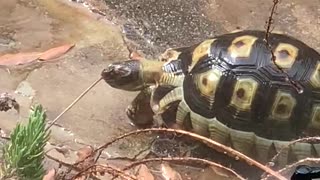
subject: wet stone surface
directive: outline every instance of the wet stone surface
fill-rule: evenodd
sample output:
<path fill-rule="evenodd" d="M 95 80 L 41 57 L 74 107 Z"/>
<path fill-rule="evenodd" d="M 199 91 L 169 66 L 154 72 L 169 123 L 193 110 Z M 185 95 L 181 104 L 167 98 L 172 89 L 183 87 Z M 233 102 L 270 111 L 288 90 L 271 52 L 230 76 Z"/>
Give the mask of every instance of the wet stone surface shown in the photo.
<path fill-rule="evenodd" d="M 105 1 L 109 8 L 108 11 L 112 10 L 115 15 L 124 20 L 121 25 L 124 33 L 129 40 L 133 40 L 136 44 L 137 48 L 148 55 L 157 55 L 165 49 L 169 47 L 177 47 L 186 46 L 200 41 L 208 37 L 221 34 L 239 29 L 254 29 L 265 30 L 265 23 L 269 16 L 272 5 L 272 1 L 264 1 L 246 0 L 240 2 L 236 0 L 227 1 L 207 0 L 197 0 L 185 1 L 177 0 L 171 1 L 167 0 L 163 1 L 147 0 L 138 1 L 134 0 L 118 0 L 114 1 Z M 318 0 L 311 0 L 306 3 L 301 0 L 282 0 L 279 4 L 275 15 L 272 29 L 275 31 L 286 33 L 304 41 L 309 45 L 318 50 L 320 49 L 319 38 L 316 34 L 319 30 L 320 19 L 319 17 L 320 9 Z"/>
<path fill-rule="evenodd" d="M 139 1 L 135 0 L 119 0 L 115 1 L 105 1 L 110 8 L 115 10 L 118 15 L 128 20 L 127 24 L 124 25 L 124 31 L 127 35 L 128 38 L 139 43 L 139 45 L 152 51 L 144 53 L 159 54 L 167 48 L 170 47 L 174 47 L 187 46 L 198 42 L 203 39 L 214 35 L 218 32 L 224 31 L 221 24 L 212 22 L 207 19 L 201 10 L 202 6 L 206 6 L 206 3 L 201 1 L 195 0 L 186 1 L 180 0 L 165 0 L 161 1 L 151 0 L 143 0 Z M 146 40 L 144 42 L 140 39 Z"/>

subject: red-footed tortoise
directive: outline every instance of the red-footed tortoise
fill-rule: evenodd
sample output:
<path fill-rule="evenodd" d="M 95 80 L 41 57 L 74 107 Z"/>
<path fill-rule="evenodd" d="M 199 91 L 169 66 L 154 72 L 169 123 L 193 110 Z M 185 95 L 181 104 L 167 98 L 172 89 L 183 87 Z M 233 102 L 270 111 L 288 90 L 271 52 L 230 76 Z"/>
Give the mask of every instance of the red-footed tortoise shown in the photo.
<path fill-rule="evenodd" d="M 269 44 L 273 53 L 269 49 L 264 40 L 265 32 L 249 30 L 220 35 L 191 46 L 173 49 L 168 49 L 163 55 L 165 60 L 131 60 L 114 63 L 102 71 L 102 75 L 105 81 L 113 87 L 120 89 L 134 91 L 150 88 L 152 92 L 150 106 L 156 114 L 161 114 L 170 109 L 172 103 L 179 104 L 174 118 L 178 127 L 209 137 L 221 143 L 231 146 L 235 149 L 260 161 L 265 162 L 283 147 L 287 146 L 289 141 L 302 137 L 314 135 L 320 135 L 320 54 L 304 43 L 292 37 L 283 34 L 271 33 L 269 37 Z M 296 143 L 286 148 L 279 158 L 278 163 L 282 164 L 308 157 L 320 157 L 320 148 L 319 144 L 303 143 Z M 276 58 L 272 61 L 272 54 Z"/>

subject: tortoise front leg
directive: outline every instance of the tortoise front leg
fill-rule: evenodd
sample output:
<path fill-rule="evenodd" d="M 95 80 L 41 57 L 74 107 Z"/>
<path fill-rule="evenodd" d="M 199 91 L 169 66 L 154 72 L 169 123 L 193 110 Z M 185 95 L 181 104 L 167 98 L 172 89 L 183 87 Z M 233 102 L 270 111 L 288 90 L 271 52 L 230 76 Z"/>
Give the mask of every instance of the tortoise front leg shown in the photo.
<path fill-rule="evenodd" d="M 171 91 L 173 87 L 166 87 L 162 86 L 158 87 L 151 87 L 146 88 L 140 92 L 132 102 L 126 109 L 126 114 L 133 124 L 139 128 L 158 127 L 163 127 L 176 128 L 176 115 L 177 109 L 179 102 L 172 103 L 171 107 L 156 115 L 151 107 L 166 95 L 170 91 Z"/>
<path fill-rule="evenodd" d="M 126 112 L 127 115 L 130 120 L 133 124 L 139 128 L 146 128 L 151 127 L 154 123 L 154 122 L 153 118 L 154 114 L 150 106 L 151 91 L 151 87 L 147 87 L 139 93 L 129 106 L 127 107 Z"/>

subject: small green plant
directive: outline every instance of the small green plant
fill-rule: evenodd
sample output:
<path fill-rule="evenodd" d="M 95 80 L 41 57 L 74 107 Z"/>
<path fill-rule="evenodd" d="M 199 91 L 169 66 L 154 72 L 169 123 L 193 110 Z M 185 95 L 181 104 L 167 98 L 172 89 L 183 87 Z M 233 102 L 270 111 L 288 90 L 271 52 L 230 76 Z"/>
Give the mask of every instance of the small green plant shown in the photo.
<path fill-rule="evenodd" d="M 44 157 L 44 148 L 49 138 L 50 132 L 46 129 L 45 125 L 46 115 L 41 105 L 37 105 L 32 108 L 29 117 L 28 124 L 24 125 L 18 124 L 11 134 L 9 143 L 4 146 L 3 153 L 3 158 L 2 168 L 0 174 L 0 178 L 9 177 L 16 177 L 17 179 L 30 180 L 41 180 L 44 175 L 45 171 L 42 164 Z"/>

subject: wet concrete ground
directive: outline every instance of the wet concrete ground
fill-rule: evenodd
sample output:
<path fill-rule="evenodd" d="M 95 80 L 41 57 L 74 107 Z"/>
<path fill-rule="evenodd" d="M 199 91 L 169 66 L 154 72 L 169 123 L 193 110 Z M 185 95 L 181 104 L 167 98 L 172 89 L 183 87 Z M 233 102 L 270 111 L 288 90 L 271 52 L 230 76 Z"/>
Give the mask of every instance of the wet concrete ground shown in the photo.
<path fill-rule="evenodd" d="M 56 61 L 39 67 L 34 66 L 19 68 L 1 68 L 0 85 L 1 92 L 8 92 L 14 95 L 21 106 L 20 115 L 13 111 L 7 113 L 1 112 L 0 127 L 6 131 L 10 131 L 16 123 L 27 119 L 28 111 L 31 104 L 40 103 L 47 109 L 48 120 L 52 120 L 92 83 L 100 77 L 100 73 L 107 64 L 114 60 L 126 59 L 128 54 L 120 33 L 119 27 L 104 20 L 96 20 L 99 18 L 91 13 L 87 9 L 80 5 L 65 1 L 52 1 L 40 0 L 38 1 L 17 1 L 1 2 L 5 8 L 1 17 L 9 17 L 1 19 L 1 27 L 5 28 L 1 33 L 0 39 L 5 43 L 1 47 L 1 53 L 26 52 L 44 50 L 66 43 L 76 43 L 75 48 Z M 84 143 L 93 145 L 100 144 L 117 135 L 132 129 L 128 122 L 124 112 L 125 108 L 133 98 L 134 93 L 130 93 L 114 90 L 101 82 L 64 116 L 57 122 L 72 133 L 66 132 L 54 125 L 50 143 L 63 143 L 64 145 L 76 146 L 75 139 Z"/>
<path fill-rule="evenodd" d="M 66 43 L 76 43 L 75 48 L 54 62 L 38 66 L 8 69 L 0 68 L 0 92 L 8 92 L 13 94 L 22 107 L 20 114 L 14 112 L 0 113 L 0 128 L 8 132 L 14 127 L 16 123 L 26 119 L 30 105 L 36 103 L 41 103 L 47 110 L 49 120 L 53 119 L 66 107 L 85 89 L 98 78 L 103 68 L 110 62 L 127 59 L 128 55 L 127 47 L 137 49 L 149 56 L 156 56 L 168 47 L 185 46 L 199 41 L 204 38 L 238 29 L 263 29 L 273 1 L 243 0 L 193 0 L 189 1 L 175 0 L 156 1 L 152 0 L 109 0 L 105 2 L 101 0 L 88 0 L 96 13 L 91 12 L 81 4 L 64 0 L 13 0 L 0 2 L 0 54 L 43 50 Z M 99 145 L 118 135 L 133 129 L 125 114 L 125 108 L 134 97 L 136 93 L 120 91 L 112 88 L 103 83 L 99 83 L 76 105 L 57 122 L 70 131 L 66 131 L 54 125 L 51 143 L 66 145 L 73 149 L 77 149 L 80 145 L 74 142 L 75 138 L 85 144 Z M 278 7 L 274 25 L 276 30 L 285 32 L 302 40 L 320 52 L 320 7 L 319 0 L 282 0 Z M 115 154 L 122 152 L 126 154 L 138 149 L 139 141 L 128 141 L 122 144 L 121 151 L 117 148 L 112 148 L 107 152 Z M 123 41 L 122 32 L 126 33 L 126 41 Z"/>

